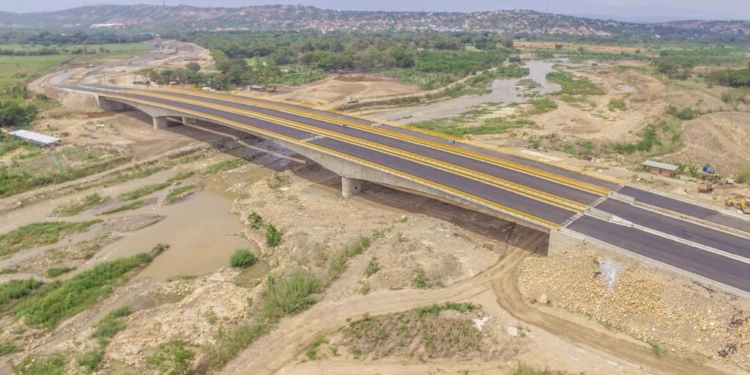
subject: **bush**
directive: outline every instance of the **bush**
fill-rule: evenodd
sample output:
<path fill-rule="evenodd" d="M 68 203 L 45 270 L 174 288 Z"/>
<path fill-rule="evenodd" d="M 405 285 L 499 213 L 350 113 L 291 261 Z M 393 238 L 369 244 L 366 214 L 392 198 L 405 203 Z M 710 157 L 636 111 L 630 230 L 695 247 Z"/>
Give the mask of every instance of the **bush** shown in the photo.
<path fill-rule="evenodd" d="M 271 326 L 261 323 L 256 323 L 252 325 L 241 325 L 229 332 L 220 331 L 216 341 L 215 346 L 210 346 L 205 356 L 205 367 L 209 370 L 218 370 L 222 368 L 259 337 L 268 332 Z"/>
<path fill-rule="evenodd" d="M 263 219 L 257 212 L 253 211 L 248 215 L 248 220 L 250 224 L 251 229 L 260 229 L 263 225 Z"/>
<path fill-rule="evenodd" d="M 256 256 L 246 249 L 239 249 L 234 252 L 230 259 L 230 263 L 231 267 L 238 268 L 245 268 L 250 266 L 254 264 L 257 260 Z"/>
<path fill-rule="evenodd" d="M 282 242 L 283 232 L 279 231 L 273 224 L 268 224 L 266 232 L 266 243 L 268 247 L 275 248 Z"/>
<path fill-rule="evenodd" d="M 263 316 L 270 320 L 275 320 L 284 316 L 304 310 L 316 302 L 312 295 L 319 292 L 322 287 L 320 282 L 312 273 L 308 272 L 298 271 L 286 279 L 278 283 L 270 283 L 268 291 L 263 300 L 262 311 Z"/>
<path fill-rule="evenodd" d="M 681 120 L 691 120 L 699 116 L 702 113 L 698 110 L 695 110 L 691 107 L 687 107 L 680 110 L 673 106 L 670 106 L 667 112 L 668 114 L 677 118 Z"/>

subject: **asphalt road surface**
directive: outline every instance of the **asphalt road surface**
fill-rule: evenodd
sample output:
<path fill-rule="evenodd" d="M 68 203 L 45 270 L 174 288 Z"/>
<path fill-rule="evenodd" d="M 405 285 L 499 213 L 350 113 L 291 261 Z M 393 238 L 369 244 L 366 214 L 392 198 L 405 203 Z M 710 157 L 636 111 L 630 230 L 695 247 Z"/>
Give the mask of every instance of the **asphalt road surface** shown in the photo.
<path fill-rule="evenodd" d="M 619 193 L 635 198 L 638 202 L 665 209 L 681 214 L 697 218 L 750 233 L 750 221 L 724 214 L 716 210 L 711 209 L 679 200 L 667 197 L 644 190 L 629 186 L 624 186 L 619 191 Z"/>
<path fill-rule="evenodd" d="M 635 229 L 610 223 L 590 217 L 584 216 L 569 225 L 569 229 L 646 257 L 747 292 L 750 292 L 750 264 L 744 263 L 655 235 Z"/>

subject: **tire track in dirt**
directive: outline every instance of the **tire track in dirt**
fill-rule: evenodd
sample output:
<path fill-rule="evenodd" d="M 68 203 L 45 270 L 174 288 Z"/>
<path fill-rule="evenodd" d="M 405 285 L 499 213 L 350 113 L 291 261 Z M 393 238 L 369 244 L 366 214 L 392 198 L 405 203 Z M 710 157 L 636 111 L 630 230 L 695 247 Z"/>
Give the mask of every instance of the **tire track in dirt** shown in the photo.
<path fill-rule="evenodd" d="M 639 344 L 618 338 L 604 332 L 600 332 L 563 318 L 548 314 L 533 308 L 525 302 L 520 292 L 518 283 L 520 266 L 525 256 L 519 257 L 509 257 L 511 263 L 507 265 L 512 272 L 506 272 L 493 279 L 492 286 L 497 297 L 498 304 L 516 318 L 556 336 L 584 346 L 602 351 L 617 358 L 651 369 L 667 374 L 680 374 L 723 375 L 727 373 L 718 369 L 700 364 L 690 362 L 677 356 L 668 354 L 661 357 L 656 357 L 649 346 L 644 343 Z M 509 250 L 518 252 L 520 250 Z"/>
<path fill-rule="evenodd" d="M 520 249 L 508 248 L 504 257 L 496 264 L 487 270 L 473 277 L 440 290 L 377 291 L 365 296 L 357 295 L 335 301 L 324 300 L 301 314 L 284 319 L 277 329 L 261 338 L 226 366 L 221 375 L 275 374 L 287 365 L 291 364 L 318 338 L 334 331 L 343 325 L 347 319 L 357 319 L 364 314 L 379 315 L 403 311 L 422 306 L 449 301 L 466 301 L 492 288 L 496 294 L 498 304 L 515 318 L 575 344 L 602 351 L 616 358 L 666 374 L 681 374 L 723 375 L 727 373 L 715 368 L 691 362 L 673 355 L 656 357 L 648 345 L 628 341 L 586 327 L 580 324 L 534 309 L 525 302 L 518 288 L 519 267 L 525 258 L 532 254 Z M 335 288 L 348 287 L 339 283 L 349 278 L 343 277 Z"/>
<path fill-rule="evenodd" d="M 383 290 L 373 292 L 365 296 L 357 295 L 337 301 L 330 301 L 325 299 L 303 313 L 282 320 L 278 328 L 261 338 L 226 366 L 221 375 L 273 374 L 285 366 L 294 362 L 299 354 L 308 349 L 317 338 L 334 331 L 344 324 L 347 318 L 356 319 L 364 314 L 379 315 L 407 310 L 422 306 L 449 301 L 465 301 L 488 290 L 494 276 L 505 270 L 512 259 L 504 259 L 487 270 L 469 279 L 458 282 L 446 288 L 438 290 L 409 290 L 399 291 Z M 334 288 L 348 288 L 340 282 L 349 278 L 343 277 L 335 283 Z M 514 255 L 519 257 L 520 252 Z"/>

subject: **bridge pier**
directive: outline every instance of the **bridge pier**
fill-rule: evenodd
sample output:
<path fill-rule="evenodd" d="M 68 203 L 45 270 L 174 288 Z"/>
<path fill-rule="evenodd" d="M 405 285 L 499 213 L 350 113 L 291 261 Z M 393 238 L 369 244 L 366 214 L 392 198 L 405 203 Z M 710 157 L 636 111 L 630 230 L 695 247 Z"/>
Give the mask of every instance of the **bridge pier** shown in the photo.
<path fill-rule="evenodd" d="M 352 178 L 342 177 L 342 194 L 344 198 L 348 198 L 354 195 L 361 193 L 362 185 L 362 180 L 354 179 Z"/>
<path fill-rule="evenodd" d="M 183 124 L 188 125 L 193 125 L 197 124 L 197 120 L 193 118 L 185 117 L 183 115 L 182 120 Z"/>
<path fill-rule="evenodd" d="M 155 117 L 157 116 L 153 117 L 153 126 L 155 130 L 167 128 L 168 123 L 167 118 L 168 117 Z"/>
<path fill-rule="evenodd" d="M 127 105 L 122 103 L 110 100 L 103 97 L 97 97 L 98 104 L 103 110 L 112 112 L 117 111 L 122 111 L 127 109 Z"/>

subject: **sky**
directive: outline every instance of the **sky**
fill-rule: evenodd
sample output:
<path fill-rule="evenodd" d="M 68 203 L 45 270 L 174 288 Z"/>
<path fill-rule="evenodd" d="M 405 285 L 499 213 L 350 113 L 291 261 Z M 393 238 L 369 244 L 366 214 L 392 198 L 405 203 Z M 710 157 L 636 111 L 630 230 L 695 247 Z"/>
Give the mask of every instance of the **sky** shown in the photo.
<path fill-rule="evenodd" d="M 505 9 L 529 9 L 538 11 L 577 15 L 601 15 L 614 16 L 618 19 L 632 19 L 636 20 L 669 18 L 676 19 L 739 19 L 750 20 L 750 1 L 744 0 L 556 0 L 374 0 L 212 0 L 0 0 L 0 11 L 21 12 L 44 12 L 97 4 L 160 4 L 164 1 L 168 5 L 188 5 L 206 7 L 235 7 L 251 5 L 278 4 L 301 4 L 330 9 L 349 10 L 433 11 L 455 11 L 466 12 Z"/>

